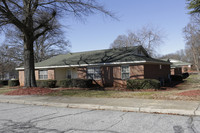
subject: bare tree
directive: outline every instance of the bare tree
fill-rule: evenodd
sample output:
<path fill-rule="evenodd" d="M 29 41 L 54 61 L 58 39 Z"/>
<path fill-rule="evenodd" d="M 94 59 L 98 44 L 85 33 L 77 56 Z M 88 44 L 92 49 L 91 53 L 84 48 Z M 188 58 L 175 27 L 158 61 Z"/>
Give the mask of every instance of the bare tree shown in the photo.
<path fill-rule="evenodd" d="M 24 61 L 25 83 L 25 87 L 32 87 L 36 86 L 34 66 L 34 50 L 33 48 L 35 40 L 36 40 L 43 35 L 52 31 L 56 28 L 57 30 L 58 22 L 58 18 L 64 14 L 68 17 L 72 14 L 78 17 L 88 16 L 88 15 L 97 12 L 95 11 L 101 12 L 109 16 L 113 17 L 113 15 L 109 12 L 102 6 L 94 0 L 0 0 L 0 27 L 5 26 L 13 29 L 16 28 L 20 31 L 23 36 Z"/>
<path fill-rule="evenodd" d="M 9 75 L 15 71 L 16 62 L 10 58 L 6 56 L 3 55 L 7 54 L 11 54 L 13 53 L 9 53 L 11 52 L 7 50 L 8 47 L 4 45 L 0 46 L 0 79 L 4 79 L 11 78 L 6 76 Z"/>
<path fill-rule="evenodd" d="M 195 17 L 192 17 L 190 23 L 183 29 L 184 37 L 186 41 L 186 49 L 192 54 L 193 62 L 194 66 L 195 64 L 196 69 L 198 72 L 199 73 L 200 69 L 199 71 L 200 66 L 199 62 L 200 58 L 200 25 L 199 27 L 200 23 L 199 24 L 200 17 L 199 19 L 196 15 Z"/>
<path fill-rule="evenodd" d="M 125 35 L 119 35 L 110 46 L 112 48 L 117 48 L 130 46 L 128 42 L 128 37 Z"/>
<path fill-rule="evenodd" d="M 54 31 L 52 32 L 46 33 L 44 34 L 34 41 L 34 59 L 35 63 L 40 62 L 49 58 L 56 55 L 61 54 L 66 54 L 69 50 L 68 48 L 70 47 L 68 39 L 67 41 L 65 40 L 63 35 L 64 33 L 59 29 L 54 29 Z M 5 45 L 9 48 L 6 49 L 11 52 L 6 52 L 8 53 L 8 55 L 4 54 L 4 56 L 9 57 L 14 59 L 21 64 L 23 64 L 23 36 L 19 34 L 20 32 L 16 29 L 15 31 L 11 31 L 7 30 L 7 32 L 5 36 L 6 40 L 5 38 L 4 45 Z M 14 54 L 9 54 L 12 52 Z"/>
<path fill-rule="evenodd" d="M 185 49 L 183 49 L 176 51 L 176 52 L 164 55 L 158 58 L 163 59 L 174 59 L 186 62 L 192 62 L 191 56 L 187 55 L 190 53 Z"/>
<path fill-rule="evenodd" d="M 163 40 L 164 36 L 160 29 L 158 28 L 154 28 L 151 26 L 144 26 L 144 27 L 140 29 L 137 31 L 131 32 L 133 31 L 129 31 L 127 35 L 119 35 L 110 46 L 112 48 L 124 47 L 131 46 L 136 46 L 141 45 L 146 49 L 149 54 L 149 55 L 154 56 L 156 55 L 156 48 L 163 43 Z"/>

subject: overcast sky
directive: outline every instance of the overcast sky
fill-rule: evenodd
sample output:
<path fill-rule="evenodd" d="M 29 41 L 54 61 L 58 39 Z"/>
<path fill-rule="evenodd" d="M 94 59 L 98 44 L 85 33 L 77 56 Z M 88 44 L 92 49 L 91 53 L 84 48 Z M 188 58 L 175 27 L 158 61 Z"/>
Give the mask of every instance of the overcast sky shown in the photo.
<path fill-rule="evenodd" d="M 155 27 L 159 27 L 163 32 L 165 36 L 164 42 L 158 50 L 160 54 L 166 54 L 174 52 L 181 49 L 184 49 L 185 45 L 182 30 L 187 24 L 190 16 L 187 14 L 188 10 L 186 8 L 186 0 L 97 0 L 104 4 L 107 9 L 112 11 L 116 13 L 116 15 L 119 19 L 119 21 L 112 19 L 101 14 L 95 14 L 91 16 L 87 17 L 85 21 L 81 21 L 71 18 L 66 18 L 61 22 L 68 28 L 62 28 L 65 32 L 65 37 L 70 40 L 72 47 L 70 48 L 72 53 L 73 52 L 87 51 L 92 50 L 105 49 L 109 48 L 110 45 L 118 35 L 125 34 L 130 30 L 135 31 L 146 25 L 152 25 Z M 1 37 L 1 42 L 3 39 Z"/>

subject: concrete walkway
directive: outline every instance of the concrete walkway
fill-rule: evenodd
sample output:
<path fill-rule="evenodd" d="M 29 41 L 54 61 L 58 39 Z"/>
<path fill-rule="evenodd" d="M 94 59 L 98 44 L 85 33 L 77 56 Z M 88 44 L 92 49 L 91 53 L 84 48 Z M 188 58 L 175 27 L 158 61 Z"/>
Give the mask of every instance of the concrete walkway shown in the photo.
<path fill-rule="evenodd" d="M 52 106 L 58 107 L 79 108 L 92 109 L 107 110 L 128 111 L 138 112 L 157 113 L 177 114 L 180 115 L 196 115 L 200 116 L 200 101 L 186 101 L 164 100 L 143 99 L 127 98 L 93 98 L 71 97 L 64 97 L 42 96 L 10 96 L 0 95 L 0 102 L 2 103 L 6 103 L 27 104 L 31 105 Z"/>

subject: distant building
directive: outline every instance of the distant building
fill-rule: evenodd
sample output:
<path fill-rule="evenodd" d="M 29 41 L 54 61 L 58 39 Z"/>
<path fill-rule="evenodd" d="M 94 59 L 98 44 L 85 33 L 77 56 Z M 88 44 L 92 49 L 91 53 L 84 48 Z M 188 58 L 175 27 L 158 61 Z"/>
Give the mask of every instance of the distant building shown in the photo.
<path fill-rule="evenodd" d="M 10 72 L 0 73 L 0 80 L 4 80 L 17 79 L 18 78 L 18 74 L 16 70 L 14 70 Z"/>
<path fill-rule="evenodd" d="M 171 67 L 171 75 L 174 75 L 181 74 L 186 72 L 190 72 L 191 70 L 192 64 L 190 63 L 184 62 L 179 60 L 171 59 L 161 59 L 165 61 L 170 61 L 171 64 L 172 62 Z"/>

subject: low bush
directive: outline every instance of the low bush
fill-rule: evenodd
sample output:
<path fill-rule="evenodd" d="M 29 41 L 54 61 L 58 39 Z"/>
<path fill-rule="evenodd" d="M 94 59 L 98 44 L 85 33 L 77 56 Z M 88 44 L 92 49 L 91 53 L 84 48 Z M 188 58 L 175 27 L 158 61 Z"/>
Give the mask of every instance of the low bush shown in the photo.
<path fill-rule="evenodd" d="M 0 80 L 0 85 L 8 85 L 8 80 Z"/>
<path fill-rule="evenodd" d="M 92 85 L 92 80 L 88 79 L 64 79 L 66 80 L 61 80 L 59 86 L 62 87 L 67 87 L 65 88 L 69 87 L 73 87 L 86 88 L 90 88 L 93 84 Z"/>
<path fill-rule="evenodd" d="M 12 87 L 13 86 L 19 86 L 19 80 L 9 80 L 8 82 L 8 86 Z"/>
<path fill-rule="evenodd" d="M 37 80 L 36 82 L 38 87 L 44 87 L 51 88 L 55 88 L 56 86 L 56 82 L 58 81 L 54 80 Z"/>
<path fill-rule="evenodd" d="M 189 73 L 183 73 L 182 75 L 183 79 L 187 79 L 185 78 L 189 77 Z"/>
<path fill-rule="evenodd" d="M 171 80 L 172 81 L 183 81 L 183 76 L 181 75 L 172 75 L 170 76 Z"/>
<path fill-rule="evenodd" d="M 73 87 L 86 88 L 90 88 L 92 85 L 92 80 L 88 79 L 72 79 L 72 81 Z"/>
<path fill-rule="evenodd" d="M 159 81 L 155 79 L 131 79 L 127 80 L 127 89 L 159 89 L 160 87 L 160 81 Z"/>
<path fill-rule="evenodd" d="M 61 87 L 65 88 L 72 87 L 72 83 L 71 79 L 63 79 L 65 80 L 60 80 L 59 85 Z"/>

